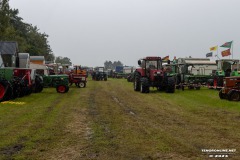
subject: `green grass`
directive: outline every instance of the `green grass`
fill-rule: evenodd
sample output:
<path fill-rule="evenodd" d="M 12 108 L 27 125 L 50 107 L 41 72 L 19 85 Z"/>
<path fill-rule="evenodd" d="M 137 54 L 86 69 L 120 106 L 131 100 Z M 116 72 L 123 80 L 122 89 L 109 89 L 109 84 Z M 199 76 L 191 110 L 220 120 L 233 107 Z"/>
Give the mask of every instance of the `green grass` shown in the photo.
<path fill-rule="evenodd" d="M 86 88 L 81 88 L 71 87 L 68 94 L 59 94 L 52 88 L 44 88 L 43 92 L 14 100 L 13 102 L 21 102 L 25 103 L 24 105 L 18 104 L 0 103 L 0 159 L 113 159 L 204 159 L 207 157 L 201 153 L 201 148 L 231 148 L 240 149 L 239 144 L 240 131 L 239 127 L 240 117 L 240 103 L 224 100 L 220 100 L 218 96 L 218 91 L 205 88 L 201 88 L 201 90 L 178 90 L 173 94 L 169 94 L 152 89 L 148 95 L 133 91 L 133 85 L 124 79 L 110 79 L 107 81 L 93 81 L 89 80 Z M 233 159 L 239 159 L 236 155 Z"/>

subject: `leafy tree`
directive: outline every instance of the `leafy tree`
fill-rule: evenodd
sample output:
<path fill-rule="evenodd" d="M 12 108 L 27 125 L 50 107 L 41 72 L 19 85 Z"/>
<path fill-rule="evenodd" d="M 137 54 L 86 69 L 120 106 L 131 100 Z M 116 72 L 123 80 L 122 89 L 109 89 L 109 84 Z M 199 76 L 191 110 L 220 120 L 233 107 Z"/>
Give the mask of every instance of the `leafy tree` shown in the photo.
<path fill-rule="evenodd" d="M 58 56 L 57 58 L 56 56 L 55 63 L 68 64 L 72 65 L 72 63 L 70 59 L 71 58 Z"/>
<path fill-rule="evenodd" d="M 116 67 L 117 66 L 123 66 L 123 63 L 120 61 L 113 61 L 115 62 L 109 61 L 105 61 L 104 64 L 105 69 L 110 69 L 114 70 Z"/>
<path fill-rule="evenodd" d="M 48 35 L 45 33 L 41 33 L 37 27 L 27 23 L 23 22 L 22 18 L 18 16 L 20 10 L 16 9 L 11 9 L 9 5 L 9 0 L 0 0 L 0 41 L 14 41 L 18 42 L 19 50 L 21 52 L 26 52 L 33 56 L 44 56 L 46 60 L 50 60 L 54 59 L 54 55 L 52 52 L 51 48 L 47 39 L 48 39 Z"/>

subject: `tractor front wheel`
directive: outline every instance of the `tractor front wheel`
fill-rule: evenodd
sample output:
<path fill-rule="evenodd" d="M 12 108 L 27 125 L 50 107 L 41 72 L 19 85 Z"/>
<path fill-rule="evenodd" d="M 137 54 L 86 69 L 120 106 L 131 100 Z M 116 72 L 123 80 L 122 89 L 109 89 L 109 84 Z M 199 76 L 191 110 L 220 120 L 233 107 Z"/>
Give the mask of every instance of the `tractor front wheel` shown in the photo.
<path fill-rule="evenodd" d="M 58 85 L 56 88 L 57 92 L 60 93 L 66 93 L 67 91 L 67 86 L 63 85 Z"/>
<path fill-rule="evenodd" d="M 147 78 L 141 78 L 140 92 L 143 93 L 149 93 L 149 83 Z"/>
<path fill-rule="evenodd" d="M 85 88 L 86 87 L 86 83 L 84 82 L 80 82 L 79 85 L 80 88 Z"/>

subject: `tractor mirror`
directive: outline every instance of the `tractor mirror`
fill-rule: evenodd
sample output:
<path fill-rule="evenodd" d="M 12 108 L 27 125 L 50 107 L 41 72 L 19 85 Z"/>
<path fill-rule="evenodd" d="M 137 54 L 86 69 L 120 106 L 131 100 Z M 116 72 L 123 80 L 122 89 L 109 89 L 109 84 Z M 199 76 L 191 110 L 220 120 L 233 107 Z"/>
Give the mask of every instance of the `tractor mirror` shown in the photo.
<path fill-rule="evenodd" d="M 138 65 L 141 65 L 141 60 L 138 60 Z"/>

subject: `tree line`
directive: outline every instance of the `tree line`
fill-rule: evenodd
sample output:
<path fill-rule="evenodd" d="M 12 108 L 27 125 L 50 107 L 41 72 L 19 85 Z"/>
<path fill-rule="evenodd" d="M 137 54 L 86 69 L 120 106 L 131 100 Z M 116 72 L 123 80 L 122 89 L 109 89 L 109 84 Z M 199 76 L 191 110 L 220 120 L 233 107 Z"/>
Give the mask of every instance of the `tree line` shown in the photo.
<path fill-rule="evenodd" d="M 0 0 L 0 41 L 14 41 L 18 42 L 19 51 L 22 52 L 28 53 L 32 56 L 44 56 L 46 61 L 54 61 L 55 57 L 49 44 L 48 37 L 47 33 L 42 33 L 40 32 L 38 27 L 28 23 L 24 22 L 22 18 L 19 15 L 19 10 L 17 9 L 12 9 L 9 5 L 9 0 Z M 57 58 L 62 60 L 62 57 Z"/>
<path fill-rule="evenodd" d="M 123 66 L 123 63 L 120 61 L 113 61 L 115 62 L 109 61 L 105 61 L 104 64 L 105 69 L 109 69 L 113 70 L 117 67 L 115 66 Z"/>

